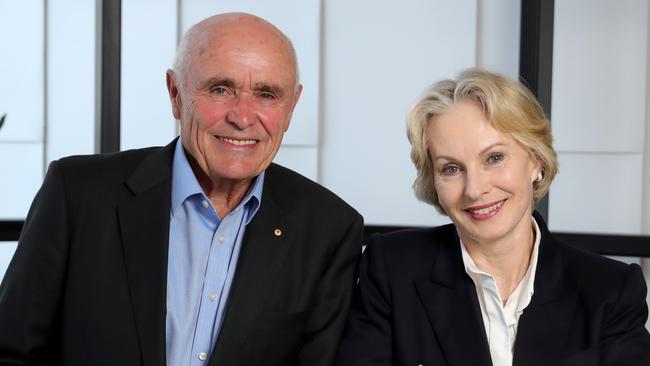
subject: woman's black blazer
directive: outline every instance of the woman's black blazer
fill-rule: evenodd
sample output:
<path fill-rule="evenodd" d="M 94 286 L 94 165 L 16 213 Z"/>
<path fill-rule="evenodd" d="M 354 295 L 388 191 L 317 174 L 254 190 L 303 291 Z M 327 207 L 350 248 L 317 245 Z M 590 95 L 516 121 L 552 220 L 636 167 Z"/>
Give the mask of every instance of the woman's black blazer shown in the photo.
<path fill-rule="evenodd" d="M 456 230 L 452 224 L 432 229 L 408 230 L 372 237 L 361 260 L 355 298 L 337 358 L 337 365 L 400 365 L 471 366 L 492 365 L 488 345 L 474 284 L 465 271 Z M 639 266 L 626 264 L 576 249 L 555 240 L 539 215 L 534 215 L 542 233 L 532 301 L 520 317 L 512 362 L 515 366 L 594 365 L 650 365 L 650 336 L 645 326 L 648 313 L 645 282 Z"/>

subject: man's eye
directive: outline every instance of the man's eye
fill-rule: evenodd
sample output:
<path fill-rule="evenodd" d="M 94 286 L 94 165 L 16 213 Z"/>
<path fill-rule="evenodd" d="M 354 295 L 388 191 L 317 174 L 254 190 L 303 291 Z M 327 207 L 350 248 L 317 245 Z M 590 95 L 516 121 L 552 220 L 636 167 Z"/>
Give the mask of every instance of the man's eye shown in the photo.
<path fill-rule="evenodd" d="M 493 154 L 488 157 L 487 161 L 489 164 L 493 164 L 501 162 L 504 158 L 503 154 L 497 153 L 499 154 Z"/>
<path fill-rule="evenodd" d="M 212 87 L 212 92 L 216 94 L 225 94 L 227 93 L 227 89 L 223 87 L 214 87 L 213 89 Z"/>
<path fill-rule="evenodd" d="M 273 93 L 264 92 L 262 93 L 260 93 L 259 97 L 262 99 L 267 99 L 271 100 L 275 99 L 275 95 L 271 94 Z"/>

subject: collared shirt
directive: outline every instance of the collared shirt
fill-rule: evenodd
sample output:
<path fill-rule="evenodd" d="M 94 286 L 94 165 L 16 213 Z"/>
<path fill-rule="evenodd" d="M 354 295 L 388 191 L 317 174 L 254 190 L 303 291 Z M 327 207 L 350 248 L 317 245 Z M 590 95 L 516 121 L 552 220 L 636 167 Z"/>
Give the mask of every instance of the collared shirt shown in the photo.
<path fill-rule="evenodd" d="M 460 243 L 465 270 L 475 284 L 476 289 L 489 346 L 490 355 L 494 366 L 512 366 L 514 346 L 519 318 L 530 302 L 534 292 L 534 284 L 541 233 L 536 221 L 532 218 L 535 231 L 535 240 L 530 262 L 526 273 L 510 296 L 504 306 L 494 276 L 479 269 L 469 254 L 463 242 Z"/>
<path fill-rule="evenodd" d="M 166 348 L 167 366 L 202 366 L 207 364 L 219 334 L 240 250 L 245 227 L 252 219 L 260 205 L 264 176 L 264 172 L 258 176 L 238 206 L 221 220 L 211 202 L 203 192 L 189 164 L 180 140 L 176 144 L 173 162 L 167 281 Z"/>

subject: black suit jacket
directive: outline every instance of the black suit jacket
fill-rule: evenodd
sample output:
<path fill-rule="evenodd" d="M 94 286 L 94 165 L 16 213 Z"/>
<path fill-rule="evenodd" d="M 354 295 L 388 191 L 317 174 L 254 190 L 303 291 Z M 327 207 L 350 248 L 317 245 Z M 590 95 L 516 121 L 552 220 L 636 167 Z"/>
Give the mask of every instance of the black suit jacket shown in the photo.
<path fill-rule="evenodd" d="M 0 365 L 135 365 L 156 366 L 165 365 L 166 287 L 171 190 L 171 167 L 175 142 L 166 147 L 130 151 L 104 156 L 70 157 L 53 162 L 30 210 L 15 254 L 0 288 Z M 332 363 L 351 299 L 356 261 L 361 251 L 362 219 L 358 213 L 329 191 L 285 168 L 274 164 L 267 169 L 260 208 L 246 230 L 223 325 L 209 365 L 327 365 Z"/>
<path fill-rule="evenodd" d="M 374 237 L 368 245 L 360 264 L 360 279 L 352 309 L 337 359 L 337 365 L 393 365 L 480 366 L 492 364 L 474 283 L 465 271 L 456 230 L 452 224 L 436 228 L 402 231 Z M 625 264 L 575 249 L 554 240 L 540 217 L 535 216 L 542 233 L 532 301 L 520 317 L 513 359 L 514 366 L 599 365 L 650 365 L 650 336 L 645 327 L 648 312 L 646 302 L 646 286 L 639 266 Z"/>

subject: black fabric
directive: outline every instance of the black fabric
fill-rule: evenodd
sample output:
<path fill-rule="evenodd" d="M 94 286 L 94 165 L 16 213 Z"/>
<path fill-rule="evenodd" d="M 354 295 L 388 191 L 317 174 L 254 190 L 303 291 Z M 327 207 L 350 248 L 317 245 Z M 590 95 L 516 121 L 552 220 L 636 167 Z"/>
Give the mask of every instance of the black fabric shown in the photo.
<path fill-rule="evenodd" d="M 373 236 L 361 260 L 359 284 L 356 289 L 352 308 L 337 358 L 337 365 L 414 365 L 479 366 L 492 364 L 475 288 L 463 265 L 457 232 L 453 224 L 431 229 L 418 229 Z M 512 363 L 517 366 L 580 365 L 650 365 L 650 336 L 645 328 L 648 312 L 646 302 L 646 286 L 639 265 L 629 265 L 582 251 L 556 241 L 551 235 L 541 217 L 535 214 L 542 233 L 532 300 L 520 318 Z"/>
<path fill-rule="evenodd" d="M 165 325 L 167 260 L 171 190 L 171 166 L 175 142 L 165 147 L 129 151 L 110 155 L 70 157 L 52 163 L 43 184 L 32 205 L 15 254 L 0 288 L 0 365 L 121 365 L 165 366 Z M 283 167 L 273 164 L 267 170 L 260 209 L 247 227 L 223 325 L 209 365 L 328 365 L 332 363 L 352 294 L 356 261 L 360 253 L 363 223 L 360 215 L 331 192 Z M 281 229 L 281 236 L 274 235 L 275 229 Z"/>

